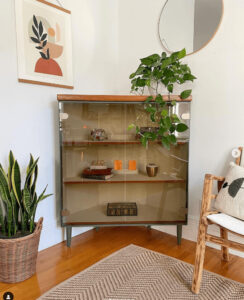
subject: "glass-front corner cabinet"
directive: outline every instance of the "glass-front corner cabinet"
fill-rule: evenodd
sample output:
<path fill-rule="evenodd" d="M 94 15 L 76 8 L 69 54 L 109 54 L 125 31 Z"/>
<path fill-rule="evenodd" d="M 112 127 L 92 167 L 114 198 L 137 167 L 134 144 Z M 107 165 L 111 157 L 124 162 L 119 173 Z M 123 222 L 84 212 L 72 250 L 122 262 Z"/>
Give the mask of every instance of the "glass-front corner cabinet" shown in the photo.
<path fill-rule="evenodd" d="M 146 132 L 152 132 L 155 128 L 144 108 L 145 96 L 64 95 L 58 95 L 60 123 L 61 191 L 61 210 L 62 226 L 66 226 L 67 238 L 67 245 L 70 246 L 71 240 L 71 231 L 73 226 L 92 226 L 96 227 L 105 226 L 141 225 L 150 227 L 152 225 L 177 225 L 178 244 L 181 239 L 182 225 L 187 224 L 187 201 L 189 136 L 189 128 L 186 132 L 178 134 L 178 142 L 176 146 L 171 146 L 170 150 L 166 150 L 159 141 L 149 142 L 146 147 L 141 144 L 140 135 Z M 190 99 L 182 101 L 179 97 L 173 109 L 184 121 L 190 127 Z M 138 133 L 135 128 L 128 130 L 129 124 L 135 124 L 140 129 Z M 168 109 L 172 111 L 172 106 L 168 105 Z"/>

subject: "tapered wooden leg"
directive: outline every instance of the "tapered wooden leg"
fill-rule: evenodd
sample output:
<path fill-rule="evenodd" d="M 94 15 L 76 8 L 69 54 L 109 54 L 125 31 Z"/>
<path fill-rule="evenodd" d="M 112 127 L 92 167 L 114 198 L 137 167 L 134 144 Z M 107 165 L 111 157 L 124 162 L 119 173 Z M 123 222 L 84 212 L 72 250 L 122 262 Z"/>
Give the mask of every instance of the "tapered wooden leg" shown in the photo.
<path fill-rule="evenodd" d="M 177 225 L 177 244 L 180 245 L 181 245 L 182 231 L 182 225 Z"/>
<path fill-rule="evenodd" d="M 67 226 L 66 229 L 66 243 L 67 247 L 71 247 L 72 232 L 72 226 Z"/>
<path fill-rule="evenodd" d="M 205 239 L 207 227 L 205 224 L 201 223 L 199 227 L 198 239 L 197 244 L 196 251 L 195 264 L 193 277 L 192 286 L 192 291 L 193 293 L 198 294 L 200 290 L 201 281 L 202 277 L 203 267 L 205 254 L 205 250 L 206 244 Z"/>
<path fill-rule="evenodd" d="M 221 252 L 222 260 L 226 261 L 228 262 L 230 258 L 229 257 L 229 248 L 224 246 L 221 246 Z M 220 226 L 220 234 L 221 238 L 225 239 L 226 241 L 228 238 L 228 232 L 225 228 L 221 228 Z"/>

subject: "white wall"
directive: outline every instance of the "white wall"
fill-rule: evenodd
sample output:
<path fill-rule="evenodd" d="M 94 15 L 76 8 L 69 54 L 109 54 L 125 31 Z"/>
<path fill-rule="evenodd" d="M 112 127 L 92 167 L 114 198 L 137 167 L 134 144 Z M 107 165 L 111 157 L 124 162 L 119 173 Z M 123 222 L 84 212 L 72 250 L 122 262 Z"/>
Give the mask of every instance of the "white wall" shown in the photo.
<path fill-rule="evenodd" d="M 0 48 L 0 73 L 1 99 L 0 138 L 1 142 L 0 161 L 7 165 L 7 154 L 10 148 L 13 150 L 21 165 L 26 166 L 29 152 L 41 157 L 38 188 L 39 192 L 48 183 L 48 192 L 53 192 L 55 195 L 41 203 L 38 212 L 38 216 L 44 216 L 44 228 L 41 239 L 40 249 L 46 248 L 62 240 L 62 231 L 57 221 L 58 201 L 57 187 L 58 169 L 58 138 L 56 93 L 103 94 L 128 94 L 130 90 L 129 74 L 135 70 L 141 57 L 162 51 L 157 35 L 157 23 L 160 11 L 163 4 L 161 0 L 85 0 L 75 1 L 61 0 L 65 7 L 72 10 L 75 91 L 69 91 L 56 88 L 17 83 L 17 67 L 14 10 L 14 0 L 0 0 L 0 20 L 1 28 L 8 28 L 1 31 Z M 183 235 L 187 238 L 195 240 L 197 230 L 204 173 L 224 174 L 227 168 L 231 149 L 244 143 L 243 111 L 244 103 L 242 96 L 244 89 L 243 81 L 244 75 L 244 41 L 242 37 L 244 0 L 225 0 L 225 13 L 222 25 L 214 40 L 203 50 L 186 58 L 194 73 L 198 78 L 194 85 L 193 93 L 190 152 L 189 210 L 189 224 L 183 231 Z M 175 227 L 162 227 L 170 233 L 175 233 Z M 82 231 L 78 228 L 75 234 Z"/>
<path fill-rule="evenodd" d="M 58 88 L 18 83 L 15 23 L 14 0 L 0 0 L 0 24 L 1 28 L 0 51 L 0 85 L 1 89 L 0 110 L 0 139 L 1 143 L 0 150 L 0 161 L 6 168 L 8 151 L 12 149 L 21 166 L 27 167 L 30 152 L 36 157 L 40 156 L 40 171 L 37 189 L 40 193 L 48 182 L 48 193 L 53 193 L 53 196 L 40 203 L 37 213 L 37 217 L 44 216 L 44 225 L 39 249 L 44 249 L 63 240 L 63 235 L 59 223 L 59 196 L 58 192 L 59 158 L 58 131 L 58 114 L 56 94 L 60 93 L 111 94 L 115 93 L 115 60 L 117 56 L 116 50 L 118 37 L 116 27 L 116 1 L 110 0 L 84 0 L 74 1 L 62 0 L 63 6 L 72 11 L 74 74 L 74 83 L 75 89 L 72 91 Z M 82 232 L 81 227 L 73 230 L 75 234 Z"/>
<path fill-rule="evenodd" d="M 243 119 L 244 101 L 242 95 L 244 91 L 243 79 L 244 75 L 244 40 L 241 36 L 244 21 L 242 14 L 244 7 L 244 0 L 225 0 L 225 11 L 222 25 L 215 37 L 209 45 L 201 51 L 190 56 L 185 59 L 198 79 L 194 82 L 192 108 L 189 179 L 189 225 L 183 228 L 183 237 L 196 241 L 204 173 L 212 173 L 218 175 L 224 174 L 228 167 L 228 162 L 231 158 L 230 153 L 232 148 L 244 144 L 244 126 Z M 130 88 L 130 83 L 127 79 L 128 75 L 134 71 L 139 63 L 139 59 L 153 53 L 161 53 L 162 49 L 157 38 L 157 25 L 159 13 L 163 4 L 161 0 L 124 0 L 119 2 L 119 63 L 117 71 L 119 78 L 117 87 L 119 94 L 127 93 Z M 165 226 L 156 228 L 174 234 L 176 230 L 175 226 Z"/>

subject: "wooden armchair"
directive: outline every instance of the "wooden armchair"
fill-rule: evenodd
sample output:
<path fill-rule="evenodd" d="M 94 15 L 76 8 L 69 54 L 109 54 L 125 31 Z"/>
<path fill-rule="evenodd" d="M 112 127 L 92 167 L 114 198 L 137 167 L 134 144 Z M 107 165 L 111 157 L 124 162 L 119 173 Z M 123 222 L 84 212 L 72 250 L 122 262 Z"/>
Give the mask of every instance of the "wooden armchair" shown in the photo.
<path fill-rule="evenodd" d="M 230 240 L 228 240 L 228 232 L 232 233 L 239 236 L 244 237 L 244 221 L 238 219 L 219 212 L 210 210 L 211 204 L 211 200 L 216 198 L 217 195 L 212 194 L 212 190 L 213 182 L 217 180 L 218 187 L 218 191 L 220 190 L 225 178 L 207 174 L 205 178 L 202 199 L 202 204 L 200 216 L 198 238 L 197 242 L 195 264 L 192 285 L 192 292 L 198 295 L 200 288 L 204 261 L 205 251 L 205 246 L 207 241 L 215 243 L 221 246 L 221 252 L 222 260 L 229 261 L 229 247 L 240 251 L 244 251 L 244 245 Z M 220 230 L 220 237 L 214 236 L 207 233 L 208 225 L 212 224 L 219 226 Z M 241 162 L 241 156 L 236 159 L 236 162 L 239 166 Z M 239 148 L 242 156 L 243 148 Z"/>

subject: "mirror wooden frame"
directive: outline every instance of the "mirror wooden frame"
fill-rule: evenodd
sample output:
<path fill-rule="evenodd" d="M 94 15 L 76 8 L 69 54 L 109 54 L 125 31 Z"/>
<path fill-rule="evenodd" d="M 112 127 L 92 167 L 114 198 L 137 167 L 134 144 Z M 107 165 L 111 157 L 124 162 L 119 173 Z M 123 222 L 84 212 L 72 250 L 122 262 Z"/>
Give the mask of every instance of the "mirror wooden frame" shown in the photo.
<path fill-rule="evenodd" d="M 221 0 L 222 4 L 222 12 L 221 16 L 220 21 L 215 31 L 212 36 L 202 47 L 197 50 L 187 54 L 187 56 L 194 54 L 200 51 L 204 48 L 213 40 L 219 29 L 222 23 L 223 18 L 224 14 L 224 0 Z M 166 6 L 169 1 L 170 0 L 166 0 L 160 12 L 160 13 L 158 21 L 157 31 L 159 40 L 161 45 L 166 51 L 167 52 L 171 54 L 175 51 L 170 51 L 167 47 L 162 41 L 160 34 L 160 21 L 164 10 Z M 179 50 L 181 50 L 180 48 Z"/>

